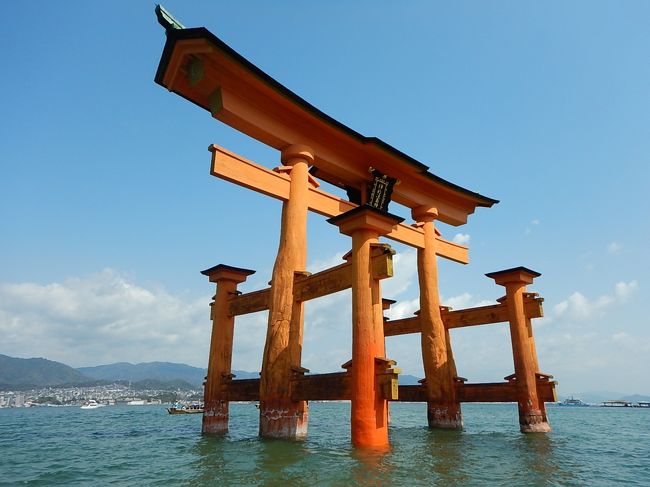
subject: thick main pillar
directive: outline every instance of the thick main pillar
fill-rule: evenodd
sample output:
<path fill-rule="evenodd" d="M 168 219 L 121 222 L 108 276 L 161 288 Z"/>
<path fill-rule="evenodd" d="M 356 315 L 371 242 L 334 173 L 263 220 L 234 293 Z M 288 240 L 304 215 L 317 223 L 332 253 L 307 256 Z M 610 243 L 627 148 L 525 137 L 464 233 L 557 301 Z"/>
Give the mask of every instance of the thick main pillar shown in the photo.
<path fill-rule="evenodd" d="M 379 210 L 363 205 L 333 218 L 327 221 L 338 226 L 341 233 L 352 236 L 352 366 L 351 430 L 352 442 L 355 446 L 362 447 L 384 448 L 388 446 L 388 401 L 384 398 L 377 379 L 377 372 L 385 372 L 386 366 L 383 329 L 383 317 L 378 311 L 382 306 L 378 278 L 374 277 L 371 264 L 371 254 L 373 245 L 379 236 L 388 234 L 403 219 Z"/>
<path fill-rule="evenodd" d="M 237 285 L 245 281 L 247 277 L 256 271 L 219 264 L 201 273 L 209 277 L 210 282 L 216 283 L 216 291 L 211 309 L 212 330 L 207 374 L 204 391 L 204 410 L 202 422 L 202 433 L 219 434 L 228 432 L 229 410 L 228 396 L 224 391 L 231 378 L 231 371 L 234 327 L 234 316 L 229 315 L 228 308 L 228 302 L 230 298 L 237 294 Z"/>
<path fill-rule="evenodd" d="M 534 349 L 532 348 L 524 305 L 524 295 L 527 284 L 532 284 L 533 279 L 542 275 L 524 267 L 518 267 L 497 272 L 486 274 L 486 276 L 494 279 L 496 283 L 505 287 L 510 327 L 515 372 L 520 428 L 522 432 L 547 432 L 551 429 L 546 418 L 544 403 L 540 401 L 537 390 L 537 357 L 533 357 Z"/>
<path fill-rule="evenodd" d="M 460 404 L 456 398 L 455 383 L 456 369 L 451 351 L 450 339 L 441 317 L 436 254 L 436 239 L 434 221 L 439 213 L 433 207 L 418 207 L 412 210 L 412 215 L 424 232 L 424 248 L 417 249 L 417 263 L 420 293 L 421 346 L 425 376 L 424 384 L 427 396 L 427 415 L 429 428 L 462 429 L 463 425 Z"/>
<path fill-rule="evenodd" d="M 300 367 L 300 357 L 303 323 L 303 304 L 295 302 L 293 289 L 296 272 L 304 272 L 306 265 L 306 233 L 309 184 L 313 181 L 308 173 L 309 165 L 314 162 L 313 151 L 307 146 L 293 145 L 282 151 L 283 166 L 277 170 L 290 174 L 289 198 L 283 202 L 279 249 L 273 269 L 269 301 L 269 317 L 260 384 L 260 419 L 259 432 L 261 436 L 294 439 L 301 438 L 307 435 L 308 413 L 306 401 L 291 401 L 290 388 L 293 368 Z"/>

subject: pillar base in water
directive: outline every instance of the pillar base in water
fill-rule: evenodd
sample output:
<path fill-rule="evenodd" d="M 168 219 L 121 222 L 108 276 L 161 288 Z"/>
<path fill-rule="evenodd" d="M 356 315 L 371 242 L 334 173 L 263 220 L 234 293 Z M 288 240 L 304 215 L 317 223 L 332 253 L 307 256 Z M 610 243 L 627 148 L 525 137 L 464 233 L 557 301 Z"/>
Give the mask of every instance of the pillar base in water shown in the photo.
<path fill-rule="evenodd" d="M 202 420 L 202 433 L 207 434 L 224 434 L 228 432 L 229 422 L 229 407 L 227 401 L 218 401 L 209 406 L 206 403 Z"/>
<path fill-rule="evenodd" d="M 302 439 L 306 438 L 308 429 L 308 407 L 306 401 L 295 402 L 284 400 L 277 400 L 273 401 L 260 401 L 260 414 L 259 433 L 261 437 L 291 439 Z"/>
<path fill-rule="evenodd" d="M 450 404 L 428 403 L 427 408 L 427 414 L 428 424 L 430 428 L 440 429 L 459 430 L 463 430 L 463 424 L 460 404 Z"/>
<path fill-rule="evenodd" d="M 541 411 L 530 411 L 532 412 L 519 413 L 520 431 L 523 433 L 546 433 L 551 431 L 551 428 Z"/>

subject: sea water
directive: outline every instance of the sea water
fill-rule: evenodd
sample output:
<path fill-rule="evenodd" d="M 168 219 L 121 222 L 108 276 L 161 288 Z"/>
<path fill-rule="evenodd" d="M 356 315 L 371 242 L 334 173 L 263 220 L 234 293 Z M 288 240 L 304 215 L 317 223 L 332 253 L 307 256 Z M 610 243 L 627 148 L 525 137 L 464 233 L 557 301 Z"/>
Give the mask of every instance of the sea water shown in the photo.
<path fill-rule="evenodd" d="M 650 485 L 650 409 L 628 408 L 577 408 L 549 406 L 548 412 L 553 431 L 548 434 L 523 434 L 519 433 L 516 404 L 463 404 L 465 431 L 436 431 L 426 428 L 425 404 L 391 403 L 390 450 L 384 454 L 356 450 L 350 445 L 349 403 L 311 403 L 310 407 L 309 436 L 303 441 L 263 440 L 257 437 L 258 411 L 254 404 L 231 404 L 230 433 L 224 437 L 201 436 L 201 415 L 169 415 L 163 406 L 115 406 L 83 411 L 79 407 L 0 409 L 0 485 L 166 485 L 246 485 L 283 486 L 342 485 L 564 485 L 571 486 Z"/>

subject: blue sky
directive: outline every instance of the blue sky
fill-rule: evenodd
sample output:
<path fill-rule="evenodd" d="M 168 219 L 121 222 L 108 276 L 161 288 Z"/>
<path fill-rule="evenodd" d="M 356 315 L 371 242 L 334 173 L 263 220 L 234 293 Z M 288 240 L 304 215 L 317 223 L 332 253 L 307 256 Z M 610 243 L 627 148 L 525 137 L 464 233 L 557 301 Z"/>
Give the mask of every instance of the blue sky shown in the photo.
<path fill-rule="evenodd" d="M 317 107 L 362 134 L 378 137 L 426 164 L 437 175 L 502 202 L 490 209 L 479 209 L 462 228 L 440 226 L 444 236 L 469 244 L 471 263 L 466 266 L 440 261 L 440 284 L 443 300 L 457 309 L 492 302 L 503 293 L 484 273 L 523 264 L 543 274 L 531 289 L 545 297 L 545 316 L 534 325 L 541 367 L 560 381 L 560 394 L 600 389 L 650 394 L 650 329 L 647 317 L 650 166 L 650 5 L 646 2 L 238 2 L 234 3 L 169 1 L 164 4 L 186 27 L 204 26 L 267 73 Z M 42 356 L 77 366 L 124 361 L 174 361 L 206 366 L 210 328 L 207 305 L 214 288 L 198 272 L 219 262 L 258 270 L 242 290 L 254 290 L 267 285 L 277 247 L 281 203 L 209 176 L 209 144 L 216 143 L 270 168 L 279 164 L 279 154 L 211 118 L 209 114 L 152 82 L 165 39 L 150 2 L 22 2 L 3 3 L 0 145 L 0 353 L 22 357 Z M 341 293 L 308 305 L 303 365 L 317 372 L 336 371 L 350 356 L 349 293 Z M 496 381 L 513 371 L 507 324 L 455 331 L 452 336 L 460 374 L 474 381 Z M 413 250 L 396 244 L 396 277 L 384 283 L 385 295 L 399 301 L 390 316 L 409 316 L 417 307 L 417 283 Z M 351 243 L 318 215 L 309 216 L 309 271 L 337 264 Z M 267 317 L 262 313 L 237 320 L 234 368 L 259 371 Z M 388 353 L 408 374 L 421 375 L 417 337 L 388 338 Z M 397 205 L 391 211 L 410 216 Z"/>

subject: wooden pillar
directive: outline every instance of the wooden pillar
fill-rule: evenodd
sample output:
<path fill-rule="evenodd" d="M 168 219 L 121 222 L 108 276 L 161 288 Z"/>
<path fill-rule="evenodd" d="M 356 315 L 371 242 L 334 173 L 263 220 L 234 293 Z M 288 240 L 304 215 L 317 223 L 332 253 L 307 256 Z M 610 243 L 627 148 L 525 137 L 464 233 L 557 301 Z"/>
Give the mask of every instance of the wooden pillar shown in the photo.
<path fill-rule="evenodd" d="M 386 366 L 384 354 L 383 315 L 376 313 L 383 307 L 379 290 L 379 280 L 373 276 L 371 264 L 371 252 L 379 236 L 388 234 L 403 219 L 368 206 L 362 205 L 327 221 L 338 226 L 341 233 L 352 236 L 352 366 L 351 430 L 352 442 L 357 447 L 383 448 L 388 446 L 388 402 L 383 396 L 376 378 L 378 372 L 385 372 Z"/>
<path fill-rule="evenodd" d="M 245 281 L 247 277 L 256 271 L 219 264 L 200 273 L 209 277 L 210 282 L 216 283 L 216 293 L 211 304 L 211 310 L 212 330 L 207 374 L 204 391 L 204 410 L 202 422 L 202 433 L 219 434 L 228 432 L 229 410 L 229 404 L 226 390 L 227 384 L 231 379 L 231 371 L 234 325 L 234 316 L 230 316 L 228 312 L 228 300 L 237 293 L 237 285 Z"/>
<path fill-rule="evenodd" d="M 273 270 L 269 301 L 269 317 L 260 384 L 260 419 L 259 432 L 261 436 L 294 439 L 301 438 L 307 435 L 308 413 L 306 401 L 290 401 L 290 384 L 293 372 L 292 367 L 299 367 L 303 325 L 303 305 L 294 301 L 293 286 L 296 273 L 304 272 L 306 265 L 306 233 L 309 185 L 313 180 L 307 171 L 314 160 L 313 152 L 308 146 L 292 145 L 282 151 L 281 159 L 284 165 L 277 170 L 291 175 L 289 198 L 283 202 L 279 249 Z"/>
<path fill-rule="evenodd" d="M 532 283 L 540 274 L 524 267 L 518 267 L 486 274 L 486 276 L 494 279 L 496 283 L 505 287 L 506 291 L 506 301 L 508 308 L 517 393 L 520 428 L 522 432 L 547 432 L 551 429 L 546 419 L 544 404 L 539 400 L 536 375 L 537 361 L 536 357 L 533 358 L 533 351 L 529 337 L 529 330 L 524 307 L 524 300 L 525 286 Z"/>
<path fill-rule="evenodd" d="M 427 414 L 429 428 L 452 429 L 462 429 L 463 425 L 460 404 L 456 397 L 455 384 L 456 369 L 450 347 L 450 340 L 441 317 L 436 254 L 436 239 L 434 223 L 438 213 L 434 207 L 418 207 L 412 210 L 412 215 L 424 232 L 424 248 L 417 249 L 417 260 L 420 294 L 421 345 L 425 376 L 424 384 L 427 395 Z"/>

